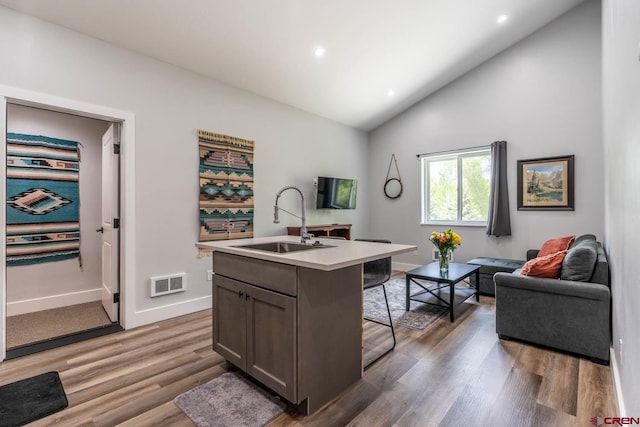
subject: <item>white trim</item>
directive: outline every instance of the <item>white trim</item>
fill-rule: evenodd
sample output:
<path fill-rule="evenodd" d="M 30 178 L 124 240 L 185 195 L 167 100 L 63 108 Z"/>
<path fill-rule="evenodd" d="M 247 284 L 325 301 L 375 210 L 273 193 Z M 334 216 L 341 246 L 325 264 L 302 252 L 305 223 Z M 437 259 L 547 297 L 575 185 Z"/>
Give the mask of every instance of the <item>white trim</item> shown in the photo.
<path fill-rule="evenodd" d="M 484 152 L 491 149 L 491 145 L 484 145 L 480 146 L 465 148 L 428 153 L 417 154 L 418 159 L 427 158 L 443 158 L 452 157 L 456 156 L 460 154 L 472 154 L 480 152 Z"/>
<path fill-rule="evenodd" d="M 613 373 L 613 377 L 614 387 L 616 395 L 616 399 L 618 404 L 618 415 L 621 417 L 627 416 L 627 413 L 621 386 L 621 378 L 619 369 L 615 355 L 614 347 L 610 347 L 610 360 L 611 368 Z"/>
<path fill-rule="evenodd" d="M 13 316 L 51 309 L 101 300 L 101 288 L 95 289 L 44 297 L 18 301 L 7 303 L 6 308 L 7 317 Z"/>
<path fill-rule="evenodd" d="M 492 158 L 491 146 L 484 146 L 465 149 L 460 149 L 437 153 L 429 153 L 418 155 L 420 161 L 421 185 L 421 190 L 420 225 L 443 226 L 466 226 L 479 227 L 486 226 L 488 219 L 483 221 L 466 221 L 462 219 L 463 207 L 462 191 L 463 183 L 462 175 L 463 171 L 462 160 L 471 157 L 489 157 L 490 162 Z M 457 200 L 457 218 L 452 220 L 435 220 L 429 218 L 430 190 L 431 183 L 429 173 L 431 163 L 443 160 L 455 160 L 457 176 L 456 181 L 458 191 Z"/>
<path fill-rule="evenodd" d="M 6 145 L 6 103 L 8 102 L 78 115 L 91 118 L 122 123 L 121 193 L 120 198 L 121 216 L 120 271 L 120 289 L 121 297 L 120 324 L 125 329 L 135 327 L 135 280 L 136 276 L 135 207 L 135 113 L 47 94 L 35 92 L 24 89 L 0 85 L 0 144 Z M 2 263 L 2 273 L 0 277 L 0 333 L 0 361 L 6 359 L 6 327 L 5 323 L 6 311 L 6 278 L 5 263 Z M 3 199 L 0 203 L 0 223 L 6 223 L 5 213 L 6 205 Z M 0 241 L 6 241 L 6 229 L 3 225 L 0 229 Z M 0 163 L 6 164 L 5 150 L 0 150 Z M 1 173 L 0 186 L 6 186 L 6 173 Z M 1 245 L 0 254 L 6 259 L 4 245 Z"/>
<path fill-rule="evenodd" d="M 164 320 L 171 318 L 188 314 L 203 310 L 210 309 L 212 306 L 212 296 L 210 295 L 205 296 L 193 299 L 151 308 L 134 312 L 136 324 L 140 326 Z"/>
<path fill-rule="evenodd" d="M 421 222 L 420 224 L 421 226 L 442 227 L 467 227 L 486 228 L 488 222 L 475 222 L 469 221 L 465 222 L 449 221 L 443 221 L 439 222 L 435 221 L 428 221 L 426 222 Z"/>
<path fill-rule="evenodd" d="M 3 260 L 2 263 L 0 278 L 0 362 L 6 358 L 6 265 L 6 197 L 3 197 L 0 203 L 0 231 L 0 258 Z M 5 147 L 4 149 L 0 149 L 0 164 L 6 165 L 6 99 L 0 95 L 0 146 Z M 0 175 L 0 185 L 6 193 L 6 172 Z"/>

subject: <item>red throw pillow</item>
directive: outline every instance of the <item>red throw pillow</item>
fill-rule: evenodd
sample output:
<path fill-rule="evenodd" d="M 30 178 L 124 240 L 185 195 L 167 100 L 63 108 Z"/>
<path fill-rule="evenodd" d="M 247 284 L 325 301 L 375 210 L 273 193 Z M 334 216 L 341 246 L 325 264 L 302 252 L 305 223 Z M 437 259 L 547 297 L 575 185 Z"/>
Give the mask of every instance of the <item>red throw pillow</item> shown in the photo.
<path fill-rule="evenodd" d="M 542 246 L 539 251 L 537 256 L 540 257 L 553 254 L 562 251 L 568 250 L 570 246 L 575 240 L 576 236 L 576 235 L 547 240 Z"/>
<path fill-rule="evenodd" d="M 530 260 L 524 264 L 519 274 L 535 277 L 548 278 L 559 278 L 563 261 L 568 251 L 564 250 L 552 254 Z"/>

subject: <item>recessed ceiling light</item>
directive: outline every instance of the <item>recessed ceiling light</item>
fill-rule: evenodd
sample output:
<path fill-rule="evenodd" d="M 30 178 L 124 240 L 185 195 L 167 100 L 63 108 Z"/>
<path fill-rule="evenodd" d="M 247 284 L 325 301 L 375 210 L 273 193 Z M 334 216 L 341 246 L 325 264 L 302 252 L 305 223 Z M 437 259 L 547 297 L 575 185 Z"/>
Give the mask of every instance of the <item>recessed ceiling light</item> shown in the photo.
<path fill-rule="evenodd" d="M 325 49 L 321 46 L 317 46 L 314 51 L 314 55 L 319 58 L 323 57 L 325 54 Z"/>
<path fill-rule="evenodd" d="M 502 24 L 506 22 L 508 19 L 508 15 L 504 14 L 503 14 L 499 16 L 498 15 L 497 22 L 498 24 Z"/>
<path fill-rule="evenodd" d="M 393 97 L 395 95 L 395 91 L 393 90 L 389 90 L 387 93 L 388 97 Z"/>

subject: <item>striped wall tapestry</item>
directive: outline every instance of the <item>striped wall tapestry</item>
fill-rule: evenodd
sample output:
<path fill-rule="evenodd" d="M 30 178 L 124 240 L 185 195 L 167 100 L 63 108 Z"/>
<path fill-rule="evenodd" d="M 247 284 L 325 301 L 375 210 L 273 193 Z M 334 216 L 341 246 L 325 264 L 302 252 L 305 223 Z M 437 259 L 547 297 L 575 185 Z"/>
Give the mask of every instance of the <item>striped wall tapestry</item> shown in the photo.
<path fill-rule="evenodd" d="M 200 130 L 198 134 L 199 142 L 200 192 L 199 196 L 200 230 L 199 240 L 204 241 L 243 238 L 253 237 L 254 211 L 253 174 L 253 165 L 254 141 L 247 140 Z"/>
<path fill-rule="evenodd" d="M 50 262 L 79 257 L 80 236 L 79 221 L 79 158 L 77 142 L 41 136 L 7 133 L 7 170 L 6 193 L 7 251 L 6 262 L 7 266 L 18 266 Z"/>

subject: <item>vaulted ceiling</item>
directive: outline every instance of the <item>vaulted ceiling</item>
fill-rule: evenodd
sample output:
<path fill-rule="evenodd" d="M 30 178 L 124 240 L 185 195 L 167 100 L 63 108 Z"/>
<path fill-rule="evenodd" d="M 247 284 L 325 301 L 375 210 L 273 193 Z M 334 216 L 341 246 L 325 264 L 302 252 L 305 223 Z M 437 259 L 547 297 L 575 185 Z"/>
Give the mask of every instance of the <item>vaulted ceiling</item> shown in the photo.
<path fill-rule="evenodd" d="M 543 26 L 583 1 L 579 0 L 215 0 L 0 0 L 1 5 L 186 69 L 222 82 L 363 130 L 372 129 Z"/>

